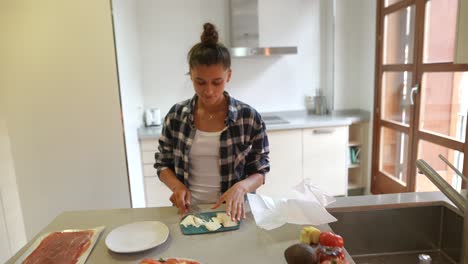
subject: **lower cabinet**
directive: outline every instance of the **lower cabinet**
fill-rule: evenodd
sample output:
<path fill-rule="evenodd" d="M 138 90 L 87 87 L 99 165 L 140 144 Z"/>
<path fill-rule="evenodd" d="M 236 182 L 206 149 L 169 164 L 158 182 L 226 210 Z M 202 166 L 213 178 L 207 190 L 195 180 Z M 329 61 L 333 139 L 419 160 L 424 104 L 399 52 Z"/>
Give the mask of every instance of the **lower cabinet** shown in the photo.
<path fill-rule="evenodd" d="M 171 206 L 172 204 L 169 199 L 172 193 L 166 185 L 160 181 L 158 177 L 144 177 L 146 204 L 147 207 L 158 207 Z"/>
<path fill-rule="evenodd" d="M 264 185 L 257 190 L 257 193 L 260 194 L 272 197 L 283 198 L 290 198 L 294 197 L 293 187 L 300 183 L 302 180 L 302 129 L 290 129 L 292 130 L 267 131 L 268 135 L 270 151 L 270 171 L 266 176 Z"/>
<path fill-rule="evenodd" d="M 309 179 L 311 183 L 329 195 L 338 196 L 347 196 L 348 174 L 346 155 L 348 148 L 348 140 L 349 134 L 347 125 L 340 127 L 333 127 L 298 129 L 278 130 L 268 131 L 270 150 L 270 164 L 271 168 L 265 179 L 265 184 L 257 190 L 258 194 L 279 198 L 292 198 L 295 194 L 294 187 L 305 179 Z M 172 206 L 169 198 L 172 193 L 159 179 L 156 175 L 156 171 L 153 167 L 154 159 L 154 154 L 157 150 L 157 139 L 146 139 L 140 141 L 141 147 L 147 207 Z"/>
<path fill-rule="evenodd" d="M 295 192 L 292 188 L 305 179 L 309 179 L 309 182 L 327 194 L 334 196 L 343 196 L 347 195 L 347 188 L 348 174 L 346 156 L 348 149 L 348 126 L 342 126 L 340 127 L 330 127 L 303 129 L 277 130 L 268 131 L 269 142 L 270 146 L 270 161 L 271 169 L 266 178 L 265 184 L 258 189 L 257 193 L 273 197 L 286 198 L 294 197 Z"/>
<path fill-rule="evenodd" d="M 348 176 L 346 154 L 348 150 L 348 127 L 329 127 L 325 128 L 303 129 L 303 177 L 310 179 L 311 183 L 326 193 L 333 196 L 343 196 L 347 195 L 347 188 Z"/>
<path fill-rule="evenodd" d="M 154 155 L 158 147 L 158 143 L 157 139 L 140 139 L 140 145 L 142 160 L 142 164 L 144 180 L 145 191 L 146 205 L 148 207 L 156 207 L 171 206 L 172 204 L 169 200 L 170 196 L 172 193 L 168 187 L 163 183 L 159 179 L 157 175 L 156 171 L 153 166 L 155 161 L 154 159 Z"/>

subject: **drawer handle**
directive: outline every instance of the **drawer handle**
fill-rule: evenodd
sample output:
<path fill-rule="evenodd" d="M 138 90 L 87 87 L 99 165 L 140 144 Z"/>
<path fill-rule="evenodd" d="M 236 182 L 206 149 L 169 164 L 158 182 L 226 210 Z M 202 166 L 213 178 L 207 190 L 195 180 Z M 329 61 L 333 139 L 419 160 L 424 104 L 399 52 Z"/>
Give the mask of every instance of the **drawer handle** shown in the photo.
<path fill-rule="evenodd" d="M 331 134 L 336 130 L 332 129 L 314 129 L 313 132 L 313 134 Z"/>

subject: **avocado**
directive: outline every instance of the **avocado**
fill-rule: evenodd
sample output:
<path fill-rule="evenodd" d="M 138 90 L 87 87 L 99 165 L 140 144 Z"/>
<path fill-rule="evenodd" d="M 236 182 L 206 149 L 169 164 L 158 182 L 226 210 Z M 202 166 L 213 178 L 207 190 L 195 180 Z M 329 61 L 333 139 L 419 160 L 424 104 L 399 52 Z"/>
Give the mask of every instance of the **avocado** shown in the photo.
<path fill-rule="evenodd" d="M 286 260 L 288 264 L 313 264 L 317 263 L 316 259 L 315 248 L 309 245 L 301 243 L 302 244 L 295 244 L 287 248 L 284 253 L 285 257 Z"/>

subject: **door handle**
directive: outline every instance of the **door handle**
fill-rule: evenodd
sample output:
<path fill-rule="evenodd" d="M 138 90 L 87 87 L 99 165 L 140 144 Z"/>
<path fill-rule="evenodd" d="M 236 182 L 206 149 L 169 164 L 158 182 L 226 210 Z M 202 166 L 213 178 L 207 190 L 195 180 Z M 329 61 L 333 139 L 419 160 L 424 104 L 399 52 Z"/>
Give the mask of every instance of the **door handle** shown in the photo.
<path fill-rule="evenodd" d="M 410 97 L 410 101 L 411 105 L 414 105 L 414 95 L 418 93 L 419 91 L 419 84 L 416 84 L 415 86 L 411 88 Z"/>
<path fill-rule="evenodd" d="M 331 134 L 336 130 L 332 129 L 314 129 L 313 132 L 313 134 Z"/>

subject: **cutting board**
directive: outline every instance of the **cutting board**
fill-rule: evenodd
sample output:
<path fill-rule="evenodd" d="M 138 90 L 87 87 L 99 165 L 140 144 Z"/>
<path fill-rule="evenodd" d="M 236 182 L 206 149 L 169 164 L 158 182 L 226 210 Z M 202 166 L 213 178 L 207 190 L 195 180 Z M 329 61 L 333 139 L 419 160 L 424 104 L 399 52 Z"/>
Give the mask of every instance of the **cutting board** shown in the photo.
<path fill-rule="evenodd" d="M 181 230 L 184 235 L 191 235 L 202 234 L 215 233 L 229 231 L 236 230 L 240 228 L 241 221 L 240 220 L 236 226 L 229 227 L 225 227 L 223 226 L 217 230 L 213 231 L 209 231 L 205 226 L 196 227 L 191 225 L 186 227 L 182 226 L 184 225 L 179 224 Z M 212 212 L 207 212 L 197 213 L 197 217 L 201 218 L 204 220 L 211 220 L 212 217 L 216 217 L 217 212 L 218 213 L 225 213 L 225 211 L 216 211 Z M 180 221 L 182 221 L 188 216 L 186 216 Z"/>

